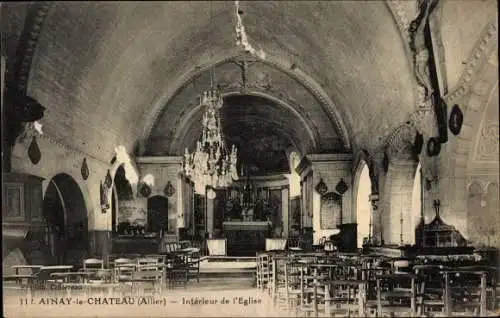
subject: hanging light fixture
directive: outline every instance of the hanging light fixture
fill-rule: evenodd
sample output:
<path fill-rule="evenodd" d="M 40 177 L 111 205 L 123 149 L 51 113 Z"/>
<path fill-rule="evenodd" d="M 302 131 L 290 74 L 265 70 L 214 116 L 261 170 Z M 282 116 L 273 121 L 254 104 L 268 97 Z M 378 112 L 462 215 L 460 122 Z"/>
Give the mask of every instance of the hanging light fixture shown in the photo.
<path fill-rule="evenodd" d="M 200 194 L 205 194 L 206 187 L 217 188 L 226 187 L 230 185 L 233 180 L 238 180 L 237 165 L 237 148 L 233 145 L 230 152 L 226 147 L 222 134 L 220 115 L 220 110 L 223 105 L 223 99 L 221 93 L 214 85 L 214 70 L 212 67 L 211 74 L 211 86 L 209 90 L 203 92 L 200 96 L 200 106 L 204 111 L 202 123 L 202 132 L 194 152 L 190 153 L 186 147 L 185 152 L 183 166 L 186 176 L 194 182 L 195 186 L 195 191 Z"/>
<path fill-rule="evenodd" d="M 219 109 L 222 107 L 223 103 L 221 95 L 219 91 L 213 88 L 203 93 L 200 99 L 200 106 L 205 108 L 202 124 L 202 132 L 200 140 L 197 143 L 196 149 L 192 154 L 185 148 L 184 163 L 184 169 L 186 176 L 190 178 L 195 184 L 195 191 L 204 195 L 206 186 L 210 186 L 214 188 L 228 187 L 233 180 L 238 180 L 237 167 L 237 148 L 233 145 L 230 152 L 226 147 L 222 135 Z"/>

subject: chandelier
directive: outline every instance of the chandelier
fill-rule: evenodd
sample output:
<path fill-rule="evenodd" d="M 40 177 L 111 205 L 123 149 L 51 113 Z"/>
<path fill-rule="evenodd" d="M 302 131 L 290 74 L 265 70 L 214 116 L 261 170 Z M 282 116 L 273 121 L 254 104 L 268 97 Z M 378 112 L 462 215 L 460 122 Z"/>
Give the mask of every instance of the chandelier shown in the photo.
<path fill-rule="evenodd" d="M 219 109 L 223 106 L 223 100 L 219 91 L 213 87 L 209 90 L 204 92 L 200 97 L 200 105 L 205 111 L 203 116 L 201 136 L 196 145 L 196 150 L 191 154 L 186 147 L 185 151 L 183 165 L 185 174 L 195 183 L 195 191 L 200 194 L 205 194 L 205 189 L 208 187 L 212 189 L 226 187 L 238 179 L 237 166 L 237 150 L 234 144 L 230 152 L 226 147 L 222 135 Z"/>

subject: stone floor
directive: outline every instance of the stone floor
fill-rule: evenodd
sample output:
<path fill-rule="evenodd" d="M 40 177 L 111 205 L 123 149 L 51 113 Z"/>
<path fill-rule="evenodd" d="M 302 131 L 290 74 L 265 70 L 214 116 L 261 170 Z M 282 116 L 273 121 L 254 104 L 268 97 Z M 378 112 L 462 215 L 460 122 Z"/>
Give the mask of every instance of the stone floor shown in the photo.
<path fill-rule="evenodd" d="M 228 264 L 222 265 L 213 263 L 201 270 L 200 282 L 192 281 L 185 288 L 181 286 L 176 286 L 153 296 L 151 294 L 137 295 L 130 298 L 123 295 L 101 295 L 97 294 L 87 295 L 76 292 L 72 293 L 69 299 L 64 291 L 46 291 L 34 293 L 28 298 L 25 293 L 14 286 L 10 287 L 4 284 L 4 317 L 139 317 L 260 317 L 281 316 L 274 308 L 268 295 L 261 292 L 255 288 L 254 275 L 250 272 L 248 264 L 242 265 Z"/>

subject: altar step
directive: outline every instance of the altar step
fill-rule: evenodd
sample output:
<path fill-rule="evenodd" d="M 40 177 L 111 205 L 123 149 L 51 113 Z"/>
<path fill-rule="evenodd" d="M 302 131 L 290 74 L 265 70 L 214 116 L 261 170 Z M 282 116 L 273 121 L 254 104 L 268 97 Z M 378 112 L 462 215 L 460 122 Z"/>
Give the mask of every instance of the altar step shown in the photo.
<path fill-rule="evenodd" d="M 200 263 L 200 277 L 251 277 L 255 275 L 256 267 L 255 258 L 244 258 L 224 257 L 226 256 L 218 257 L 212 257 L 202 259 Z"/>
<path fill-rule="evenodd" d="M 255 262 L 256 259 L 255 256 L 205 256 L 200 259 L 205 260 L 208 262 Z"/>

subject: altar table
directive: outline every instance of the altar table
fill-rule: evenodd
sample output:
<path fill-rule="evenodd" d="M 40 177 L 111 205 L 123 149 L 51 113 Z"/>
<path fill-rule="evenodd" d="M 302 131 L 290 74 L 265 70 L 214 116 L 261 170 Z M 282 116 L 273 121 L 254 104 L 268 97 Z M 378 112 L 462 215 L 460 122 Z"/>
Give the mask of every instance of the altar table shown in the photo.
<path fill-rule="evenodd" d="M 227 252 L 229 256 L 255 256 L 256 252 L 265 250 L 265 240 L 271 235 L 271 222 L 267 221 L 227 221 L 223 223 L 223 230 L 227 240 Z"/>

